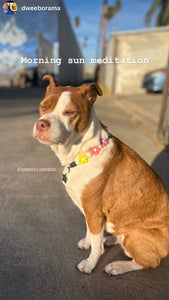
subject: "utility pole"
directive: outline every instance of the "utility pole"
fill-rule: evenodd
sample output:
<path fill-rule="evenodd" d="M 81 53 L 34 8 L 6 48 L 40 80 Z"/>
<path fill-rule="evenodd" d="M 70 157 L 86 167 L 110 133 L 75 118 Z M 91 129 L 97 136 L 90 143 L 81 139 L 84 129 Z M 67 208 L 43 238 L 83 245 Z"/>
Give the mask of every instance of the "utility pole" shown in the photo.
<path fill-rule="evenodd" d="M 106 33 L 108 18 L 107 20 L 108 8 L 108 0 L 104 0 L 103 5 L 103 12 L 102 27 L 102 58 L 104 58 L 106 53 Z"/>
<path fill-rule="evenodd" d="M 106 38 L 107 24 L 110 20 L 110 19 L 114 17 L 117 12 L 121 9 L 121 4 L 120 0 L 116 0 L 115 5 L 113 6 L 108 6 L 108 0 L 103 0 L 102 15 L 101 29 L 102 41 L 102 59 L 105 58 L 106 52 Z M 104 65 L 102 64 L 100 64 L 99 69 L 99 83 L 102 84 L 104 83 Z"/>
<path fill-rule="evenodd" d="M 167 109 L 168 100 L 169 86 L 169 52 L 168 55 L 168 59 L 167 63 L 166 76 L 163 90 L 162 101 L 161 109 L 160 114 L 159 121 L 158 125 L 157 136 L 159 139 L 163 139 L 164 129 L 165 120 Z"/>
<path fill-rule="evenodd" d="M 102 58 L 104 58 L 106 53 L 106 33 L 108 18 L 107 20 L 108 8 L 108 0 L 103 0 L 102 16 L 102 20 L 101 24 L 102 22 L 101 28 L 102 26 Z M 104 67 L 103 64 L 100 64 L 99 77 L 99 84 L 103 84 L 104 71 Z"/>

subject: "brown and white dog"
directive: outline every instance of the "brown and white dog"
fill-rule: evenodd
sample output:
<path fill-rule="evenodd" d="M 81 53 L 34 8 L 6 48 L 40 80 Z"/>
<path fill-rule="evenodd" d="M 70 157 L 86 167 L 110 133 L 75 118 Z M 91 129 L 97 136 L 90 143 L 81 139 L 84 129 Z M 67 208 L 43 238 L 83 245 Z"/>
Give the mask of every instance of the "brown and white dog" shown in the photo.
<path fill-rule="evenodd" d="M 116 236 L 116 243 L 120 243 L 126 254 L 132 260 L 112 262 L 105 267 L 105 271 L 110 275 L 122 274 L 129 271 L 150 268 L 155 268 L 163 257 L 167 256 L 169 249 L 169 199 L 161 180 L 139 155 L 115 137 L 110 135 L 105 127 L 98 119 L 94 110 L 93 105 L 98 95 L 102 95 L 101 89 L 96 83 L 84 84 L 78 87 L 61 87 L 51 76 L 47 75 L 43 79 L 49 81 L 46 94 L 39 107 L 40 117 L 34 127 L 34 135 L 40 142 L 50 145 L 60 160 L 64 168 L 62 179 L 69 195 L 85 216 L 87 228 L 86 237 L 78 242 L 78 247 L 82 249 L 92 249 L 89 257 L 78 264 L 78 270 L 87 273 L 91 273 L 104 251 L 104 244 L 112 244 L 104 236 L 104 230 Z"/>

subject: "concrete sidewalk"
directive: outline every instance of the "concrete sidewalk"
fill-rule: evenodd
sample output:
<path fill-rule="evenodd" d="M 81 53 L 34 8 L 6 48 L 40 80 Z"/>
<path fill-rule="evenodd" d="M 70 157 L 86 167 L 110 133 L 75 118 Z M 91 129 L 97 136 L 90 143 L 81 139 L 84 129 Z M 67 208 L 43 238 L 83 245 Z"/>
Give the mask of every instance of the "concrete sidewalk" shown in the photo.
<path fill-rule="evenodd" d="M 116 100 L 122 104 L 124 103 L 125 106 L 128 105 L 136 112 L 142 116 L 144 116 L 148 120 L 154 124 L 158 125 L 159 113 L 161 108 L 162 98 L 162 94 L 160 93 L 154 93 L 150 94 L 134 95 L 121 96 L 117 96 Z"/>
<path fill-rule="evenodd" d="M 1 135 L 0 170 L 1 191 L 0 198 L 0 299 L 5 300 L 106 300 L 112 299 L 117 300 L 140 300 L 169 299 L 169 256 L 161 261 L 160 266 L 153 270 L 145 270 L 127 273 L 116 277 L 109 277 L 104 271 L 105 265 L 112 261 L 128 259 L 119 245 L 106 249 L 92 274 L 88 275 L 80 273 L 75 267 L 80 261 L 89 255 L 89 251 L 77 250 L 77 242 L 85 236 L 85 219 L 69 198 L 61 181 L 62 168 L 56 157 L 50 148 L 37 142 L 32 136 L 32 128 L 38 117 L 38 106 L 43 96 L 45 91 L 40 89 L 31 89 L 19 90 L 0 90 L 1 97 L 0 102 Z M 116 105 L 116 100 L 103 98 L 98 99 L 96 103 L 96 110 L 101 120 L 108 126 L 110 131 L 137 151 L 148 163 L 153 164 L 164 175 L 166 166 L 168 171 L 168 154 L 152 139 L 141 131 L 139 127 L 133 124 L 130 114 L 123 108 Z M 17 167 L 28 168 L 55 168 L 55 172 L 19 172 Z M 166 178 L 166 187 L 169 188 L 168 182 Z"/>
<path fill-rule="evenodd" d="M 138 126 L 139 126 L 141 130 L 151 138 L 157 141 L 157 130 L 161 108 L 162 100 L 162 94 L 157 93 L 157 94 L 153 93 L 151 94 L 136 95 L 118 96 L 116 99 L 116 105 L 127 111 L 132 117 L 132 122 Z"/>

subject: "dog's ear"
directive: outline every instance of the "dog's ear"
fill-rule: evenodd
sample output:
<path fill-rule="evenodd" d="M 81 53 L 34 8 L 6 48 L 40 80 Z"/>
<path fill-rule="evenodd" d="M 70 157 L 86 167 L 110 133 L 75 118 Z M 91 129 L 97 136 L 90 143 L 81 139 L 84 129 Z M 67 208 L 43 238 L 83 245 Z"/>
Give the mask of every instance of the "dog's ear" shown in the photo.
<path fill-rule="evenodd" d="M 47 93 L 49 93 L 50 92 L 58 86 L 59 86 L 59 83 L 50 75 L 47 75 L 43 76 L 42 80 L 45 81 L 49 81 L 49 85 L 47 87 Z"/>
<path fill-rule="evenodd" d="M 89 105 L 93 105 L 96 100 L 97 96 L 97 95 L 102 96 L 102 94 L 103 94 L 101 89 L 100 86 L 95 83 L 90 83 L 92 84 L 84 84 L 81 86 L 82 92 L 82 94 L 86 96 L 88 101 L 91 104 Z"/>

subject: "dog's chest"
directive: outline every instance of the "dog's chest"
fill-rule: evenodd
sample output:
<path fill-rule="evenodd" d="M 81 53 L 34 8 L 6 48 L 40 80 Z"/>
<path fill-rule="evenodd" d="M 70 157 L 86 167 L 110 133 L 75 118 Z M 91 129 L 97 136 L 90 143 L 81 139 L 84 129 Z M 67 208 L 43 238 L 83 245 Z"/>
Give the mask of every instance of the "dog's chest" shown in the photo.
<path fill-rule="evenodd" d="M 81 199 L 82 194 L 85 187 L 88 183 L 102 172 L 103 168 L 94 166 L 92 166 L 89 164 L 85 165 L 80 165 L 73 169 L 71 171 L 67 176 L 66 189 L 69 195 L 72 199 L 75 204 L 75 206 L 76 204 L 83 213 L 83 209 Z"/>
<path fill-rule="evenodd" d="M 66 174 L 67 180 L 65 184 L 66 189 L 69 195 L 72 199 L 75 205 L 77 205 L 82 212 L 84 213 L 81 200 L 82 194 L 86 185 L 92 181 L 92 180 L 103 172 L 105 164 L 110 157 L 112 146 L 112 142 L 106 147 L 107 148 L 102 150 L 100 154 L 97 156 L 91 157 L 88 162 L 89 163 L 82 164 L 70 169 L 70 172 Z M 63 174 L 66 170 L 66 167 L 64 171 Z"/>

